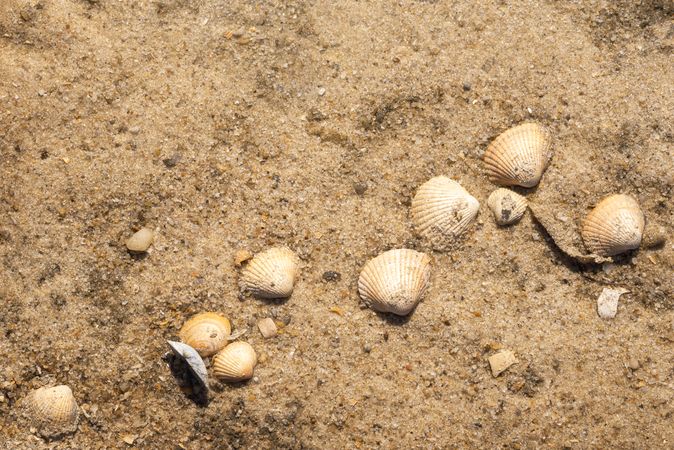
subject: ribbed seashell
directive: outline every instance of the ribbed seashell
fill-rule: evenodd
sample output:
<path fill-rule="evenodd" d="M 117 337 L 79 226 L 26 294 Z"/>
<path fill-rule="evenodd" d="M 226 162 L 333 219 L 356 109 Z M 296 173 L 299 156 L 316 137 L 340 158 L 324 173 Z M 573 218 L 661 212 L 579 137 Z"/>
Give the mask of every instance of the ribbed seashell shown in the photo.
<path fill-rule="evenodd" d="M 472 196 L 458 183 L 444 176 L 439 176 L 431 179 L 419 187 L 415 196 L 412 201 L 412 220 L 418 234 L 423 238 L 429 241 L 435 250 L 444 250 L 450 248 L 467 229 L 479 211 L 479 202 Z"/>
<path fill-rule="evenodd" d="M 507 225 L 512 224 L 520 220 L 526 211 L 527 205 L 527 200 L 522 196 L 508 189 L 500 188 L 490 194 L 487 203 L 494 215 L 497 225 Z"/>
<path fill-rule="evenodd" d="M 243 269 L 241 275 L 240 284 L 243 289 L 258 297 L 265 298 L 284 298 L 289 297 L 292 293 L 298 270 L 299 261 L 294 252 L 285 247 L 275 247 L 264 251 L 256 255 Z"/>
<path fill-rule="evenodd" d="M 639 247 L 645 227 L 645 217 L 636 200 L 629 195 L 617 194 L 604 198 L 585 218 L 581 234 L 586 248 L 591 252 L 601 256 L 613 256 Z"/>
<path fill-rule="evenodd" d="M 223 380 L 233 382 L 246 380 L 252 378 L 257 361 L 257 356 L 252 346 L 245 342 L 237 341 L 228 345 L 215 356 L 213 360 L 213 370 L 216 377 Z"/>
<path fill-rule="evenodd" d="M 497 137 L 488 147 L 484 155 L 484 160 L 489 177 L 495 183 L 503 185 L 517 185 L 525 187 L 532 187 L 538 184 L 545 170 L 552 155 L 552 136 L 545 126 L 535 123 L 525 123 L 509 129 Z"/>
<path fill-rule="evenodd" d="M 230 321 L 226 318 L 218 314 L 211 312 L 206 312 L 195 315 L 184 324 L 179 333 L 179 336 L 182 341 L 195 349 L 203 358 L 214 354 L 226 346 L 227 338 L 231 333 L 231 328 Z"/>
<path fill-rule="evenodd" d="M 184 361 L 188 366 L 191 372 L 202 385 L 203 387 L 208 388 L 208 377 L 206 367 L 199 353 L 193 348 L 187 344 L 181 342 L 171 341 L 167 341 L 167 343 L 175 355 Z"/>
<path fill-rule="evenodd" d="M 52 387 L 42 387 L 30 393 L 26 399 L 27 410 L 34 425 L 43 436 L 52 436 L 73 433 L 77 428 L 78 416 L 79 416 L 77 403 L 70 387 L 63 385 Z"/>
<path fill-rule="evenodd" d="M 376 311 L 392 313 L 403 316 L 409 314 L 416 306 L 424 295 L 430 280 L 430 257 L 423 253 L 408 249 L 394 249 L 383 253 L 367 262 L 361 271 L 358 283 L 359 294 L 365 303 Z"/>

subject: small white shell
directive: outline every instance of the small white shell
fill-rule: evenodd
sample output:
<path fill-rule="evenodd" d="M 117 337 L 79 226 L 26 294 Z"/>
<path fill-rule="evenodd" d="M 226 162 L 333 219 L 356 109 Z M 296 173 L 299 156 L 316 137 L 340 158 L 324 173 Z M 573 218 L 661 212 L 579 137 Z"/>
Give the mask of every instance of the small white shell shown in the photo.
<path fill-rule="evenodd" d="M 411 312 L 423 297 L 429 284 L 430 276 L 430 259 L 428 255 L 410 249 L 394 249 L 383 253 L 366 263 L 361 272 L 358 282 L 359 295 L 367 305 L 380 312 L 388 312 L 403 316 Z"/>
<path fill-rule="evenodd" d="M 628 195 L 617 194 L 606 197 L 588 214 L 584 221 L 581 234 L 586 248 L 591 252 L 601 256 L 613 256 L 633 249 L 637 249 L 640 245 L 645 225 L 645 217 L 636 200 Z"/>
<path fill-rule="evenodd" d="M 182 341 L 195 349 L 203 358 L 214 354 L 226 346 L 227 338 L 231 333 L 231 326 L 228 319 L 218 314 L 211 312 L 205 312 L 194 316 L 185 323 L 179 332 L 179 336 Z"/>
<path fill-rule="evenodd" d="M 295 253 L 285 247 L 275 247 L 262 252 L 256 255 L 242 270 L 240 284 L 243 290 L 250 292 L 257 297 L 274 299 L 275 298 L 284 298 L 289 297 L 292 293 L 298 270 L 299 261 Z"/>
<path fill-rule="evenodd" d="M 508 189 L 500 188 L 491 193 L 487 201 L 487 204 L 494 214 L 495 220 L 498 225 L 507 225 L 515 223 L 521 219 L 525 212 L 527 207 L 527 200 L 522 196 Z"/>
<path fill-rule="evenodd" d="M 147 251 L 154 239 L 154 231 L 148 228 L 142 228 L 131 236 L 126 242 L 126 245 L 129 251 L 134 252 L 139 252 L 139 253 Z"/>
<path fill-rule="evenodd" d="M 552 136 L 545 126 L 535 123 L 524 123 L 507 130 L 497 137 L 487 148 L 484 155 L 484 160 L 487 172 L 491 180 L 495 183 L 503 185 L 517 185 L 525 187 L 532 187 L 538 184 L 545 170 L 552 155 Z"/>
<path fill-rule="evenodd" d="M 167 343 L 175 355 L 185 361 L 189 367 L 192 373 L 201 384 L 208 390 L 208 377 L 205 365 L 201 357 L 195 349 L 188 345 L 181 342 L 171 341 L 167 341 Z"/>
<path fill-rule="evenodd" d="M 418 234 L 425 239 L 437 250 L 446 250 L 452 247 L 465 232 L 479 211 L 479 202 L 472 196 L 458 183 L 444 176 L 439 176 L 431 179 L 419 187 L 412 203 L 412 220 Z"/>
<path fill-rule="evenodd" d="M 51 437 L 73 433 L 77 430 L 77 426 L 79 415 L 77 404 L 70 387 L 63 385 L 52 387 L 42 387 L 30 393 L 26 399 L 26 407 L 34 425 L 38 430 L 40 434 L 47 437 Z"/>
<path fill-rule="evenodd" d="M 257 356 L 252 346 L 246 342 L 236 341 L 227 346 L 214 357 L 213 362 L 214 375 L 220 379 L 233 382 L 246 380 L 252 378 L 257 361 Z"/>

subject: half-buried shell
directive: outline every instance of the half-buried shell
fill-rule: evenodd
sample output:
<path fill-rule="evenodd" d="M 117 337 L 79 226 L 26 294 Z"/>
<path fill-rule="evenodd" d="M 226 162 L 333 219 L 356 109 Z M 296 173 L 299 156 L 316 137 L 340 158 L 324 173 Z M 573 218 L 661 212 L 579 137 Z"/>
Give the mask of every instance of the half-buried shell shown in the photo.
<path fill-rule="evenodd" d="M 645 225 L 645 217 L 636 200 L 629 195 L 617 194 L 604 198 L 585 218 L 581 234 L 586 248 L 591 252 L 601 256 L 612 256 L 640 247 Z"/>
<path fill-rule="evenodd" d="M 241 274 L 240 285 L 243 290 L 250 292 L 257 297 L 274 299 L 275 298 L 285 298 L 290 296 L 294 288 L 294 284 L 298 273 L 299 261 L 294 252 L 285 247 L 275 247 L 259 253 L 244 267 Z"/>
<path fill-rule="evenodd" d="M 215 356 L 213 360 L 213 370 L 216 377 L 225 381 L 235 382 L 246 380 L 252 378 L 257 361 L 257 356 L 252 346 L 245 342 L 237 341 L 228 345 Z"/>
<path fill-rule="evenodd" d="M 30 393 L 26 399 L 26 406 L 33 425 L 42 436 L 50 438 L 73 433 L 77 430 L 79 415 L 78 407 L 71 389 L 68 386 L 62 385 L 51 387 L 42 387 Z"/>
<path fill-rule="evenodd" d="M 182 341 L 192 347 L 199 353 L 201 357 L 206 357 L 215 354 L 225 346 L 227 342 L 227 338 L 231 333 L 231 328 L 230 321 L 226 318 L 218 314 L 211 312 L 205 312 L 194 316 L 185 323 L 179 332 L 179 336 Z"/>
<path fill-rule="evenodd" d="M 515 223 L 520 220 L 526 211 L 527 205 L 527 200 L 522 196 L 508 189 L 500 188 L 490 194 L 487 203 L 494 215 L 497 225 L 509 225 Z"/>

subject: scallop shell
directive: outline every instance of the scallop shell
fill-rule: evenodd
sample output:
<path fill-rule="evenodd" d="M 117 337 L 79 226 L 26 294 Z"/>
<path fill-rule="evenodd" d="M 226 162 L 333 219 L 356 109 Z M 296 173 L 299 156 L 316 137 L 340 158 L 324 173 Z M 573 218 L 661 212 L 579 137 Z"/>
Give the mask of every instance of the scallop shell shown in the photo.
<path fill-rule="evenodd" d="M 289 297 L 292 293 L 296 277 L 298 273 L 298 259 L 294 252 L 285 247 L 275 247 L 262 252 L 256 255 L 242 270 L 240 284 L 243 289 L 250 292 L 257 297 L 266 298 L 284 298 Z"/>
<path fill-rule="evenodd" d="M 175 355 L 184 361 L 189 367 L 189 369 L 203 387 L 208 388 L 208 377 L 206 367 L 201 357 L 196 350 L 187 344 L 181 342 L 171 341 L 167 341 L 167 343 Z"/>
<path fill-rule="evenodd" d="M 645 227 L 645 217 L 636 200 L 628 195 L 617 194 L 604 198 L 585 218 L 581 234 L 585 245 L 590 252 L 603 256 L 613 256 L 639 247 Z"/>
<path fill-rule="evenodd" d="M 245 342 L 237 341 L 228 345 L 215 356 L 213 360 L 214 375 L 220 379 L 233 382 L 246 380 L 252 378 L 254 372 L 254 368 L 257 363 L 257 356 L 252 346 Z"/>
<path fill-rule="evenodd" d="M 63 385 L 52 387 L 42 387 L 30 393 L 26 399 L 26 404 L 28 412 L 34 424 L 41 434 L 49 437 L 72 433 L 76 431 L 79 416 L 77 403 L 70 387 Z"/>
<path fill-rule="evenodd" d="M 527 200 L 522 196 L 508 189 L 500 188 L 490 194 L 487 203 L 494 215 L 497 225 L 507 225 L 512 224 L 520 220 L 526 211 L 527 205 Z"/>
<path fill-rule="evenodd" d="M 388 312 L 403 316 L 411 312 L 422 298 L 429 284 L 430 276 L 430 259 L 428 255 L 410 249 L 394 249 L 383 253 L 367 262 L 361 272 L 358 282 L 359 295 L 367 305 L 380 312 Z"/>
<path fill-rule="evenodd" d="M 211 312 L 205 312 L 192 317 L 184 324 L 179 333 L 179 336 L 182 341 L 192 347 L 199 353 L 201 357 L 206 357 L 215 354 L 225 346 L 227 342 L 227 338 L 231 333 L 231 326 L 228 319 L 218 314 Z"/>
<path fill-rule="evenodd" d="M 430 242 L 433 248 L 439 250 L 449 249 L 467 229 L 479 211 L 479 202 L 472 196 L 458 183 L 444 176 L 437 176 L 420 186 L 412 202 L 412 220 L 419 235 Z"/>
<path fill-rule="evenodd" d="M 552 136 L 545 126 L 535 123 L 525 123 L 509 129 L 497 137 L 488 147 L 484 155 L 484 160 L 489 177 L 495 183 L 503 185 L 517 185 L 525 187 L 532 187 L 538 184 L 545 170 L 552 155 Z"/>

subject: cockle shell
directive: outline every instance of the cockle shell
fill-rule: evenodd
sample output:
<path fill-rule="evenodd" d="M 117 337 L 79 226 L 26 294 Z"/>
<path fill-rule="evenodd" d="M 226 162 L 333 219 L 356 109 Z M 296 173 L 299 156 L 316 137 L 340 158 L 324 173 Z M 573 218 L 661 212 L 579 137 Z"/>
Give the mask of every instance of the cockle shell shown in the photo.
<path fill-rule="evenodd" d="M 639 247 L 645 227 L 645 217 L 636 200 L 630 196 L 621 194 L 606 197 L 585 217 L 581 234 L 585 245 L 590 252 L 603 256 L 613 256 Z"/>
<path fill-rule="evenodd" d="M 228 345 L 215 356 L 213 360 L 214 375 L 220 379 L 233 382 L 246 380 L 252 378 L 254 372 L 254 368 L 257 363 L 257 356 L 252 346 L 245 342 L 237 341 Z"/>
<path fill-rule="evenodd" d="M 552 155 L 552 136 L 545 126 L 535 123 L 525 123 L 509 129 L 497 137 L 487 148 L 483 158 L 486 166 L 487 173 L 493 182 L 503 185 L 517 185 L 525 187 L 532 187 L 538 184 L 545 170 Z"/>
<path fill-rule="evenodd" d="M 507 225 L 512 224 L 520 220 L 526 211 L 527 205 L 527 200 L 522 196 L 508 189 L 500 188 L 490 194 L 487 203 L 494 215 L 497 225 Z"/>
<path fill-rule="evenodd" d="M 416 306 L 425 294 L 430 280 L 430 257 L 423 253 L 408 249 L 394 249 L 383 253 L 367 262 L 361 272 L 358 282 L 359 295 L 367 305 L 380 312 L 388 312 L 403 316 L 409 314 Z"/>
<path fill-rule="evenodd" d="M 203 358 L 214 354 L 226 346 L 227 338 L 231 333 L 231 328 L 230 321 L 226 318 L 218 314 L 211 312 L 205 312 L 194 316 L 185 323 L 179 332 L 179 336 L 182 341 L 195 349 Z"/>
<path fill-rule="evenodd" d="M 31 419 L 41 435 L 48 437 L 73 433 L 77 430 L 77 425 L 79 416 L 77 403 L 69 386 L 62 385 L 52 387 L 42 387 L 30 393 L 26 399 L 26 406 Z"/>
<path fill-rule="evenodd" d="M 201 357 L 196 350 L 187 344 L 181 342 L 171 341 L 167 341 L 167 343 L 175 355 L 185 362 L 196 379 L 204 388 L 208 389 L 208 377 L 206 367 Z"/>
<path fill-rule="evenodd" d="M 471 222 L 477 215 L 479 208 L 479 202 L 472 196 L 458 183 L 444 176 L 439 176 L 431 179 L 419 187 L 415 196 L 412 201 L 412 220 L 418 234 L 423 238 L 429 241 L 433 248 L 439 250 L 446 250 L 456 243 L 461 235 L 465 233 Z"/>
<path fill-rule="evenodd" d="M 257 297 L 274 299 L 275 298 L 284 298 L 289 297 L 292 293 L 298 270 L 299 261 L 294 252 L 285 247 L 275 247 L 262 252 L 256 255 L 242 270 L 240 284 L 243 290 L 250 292 Z"/>

